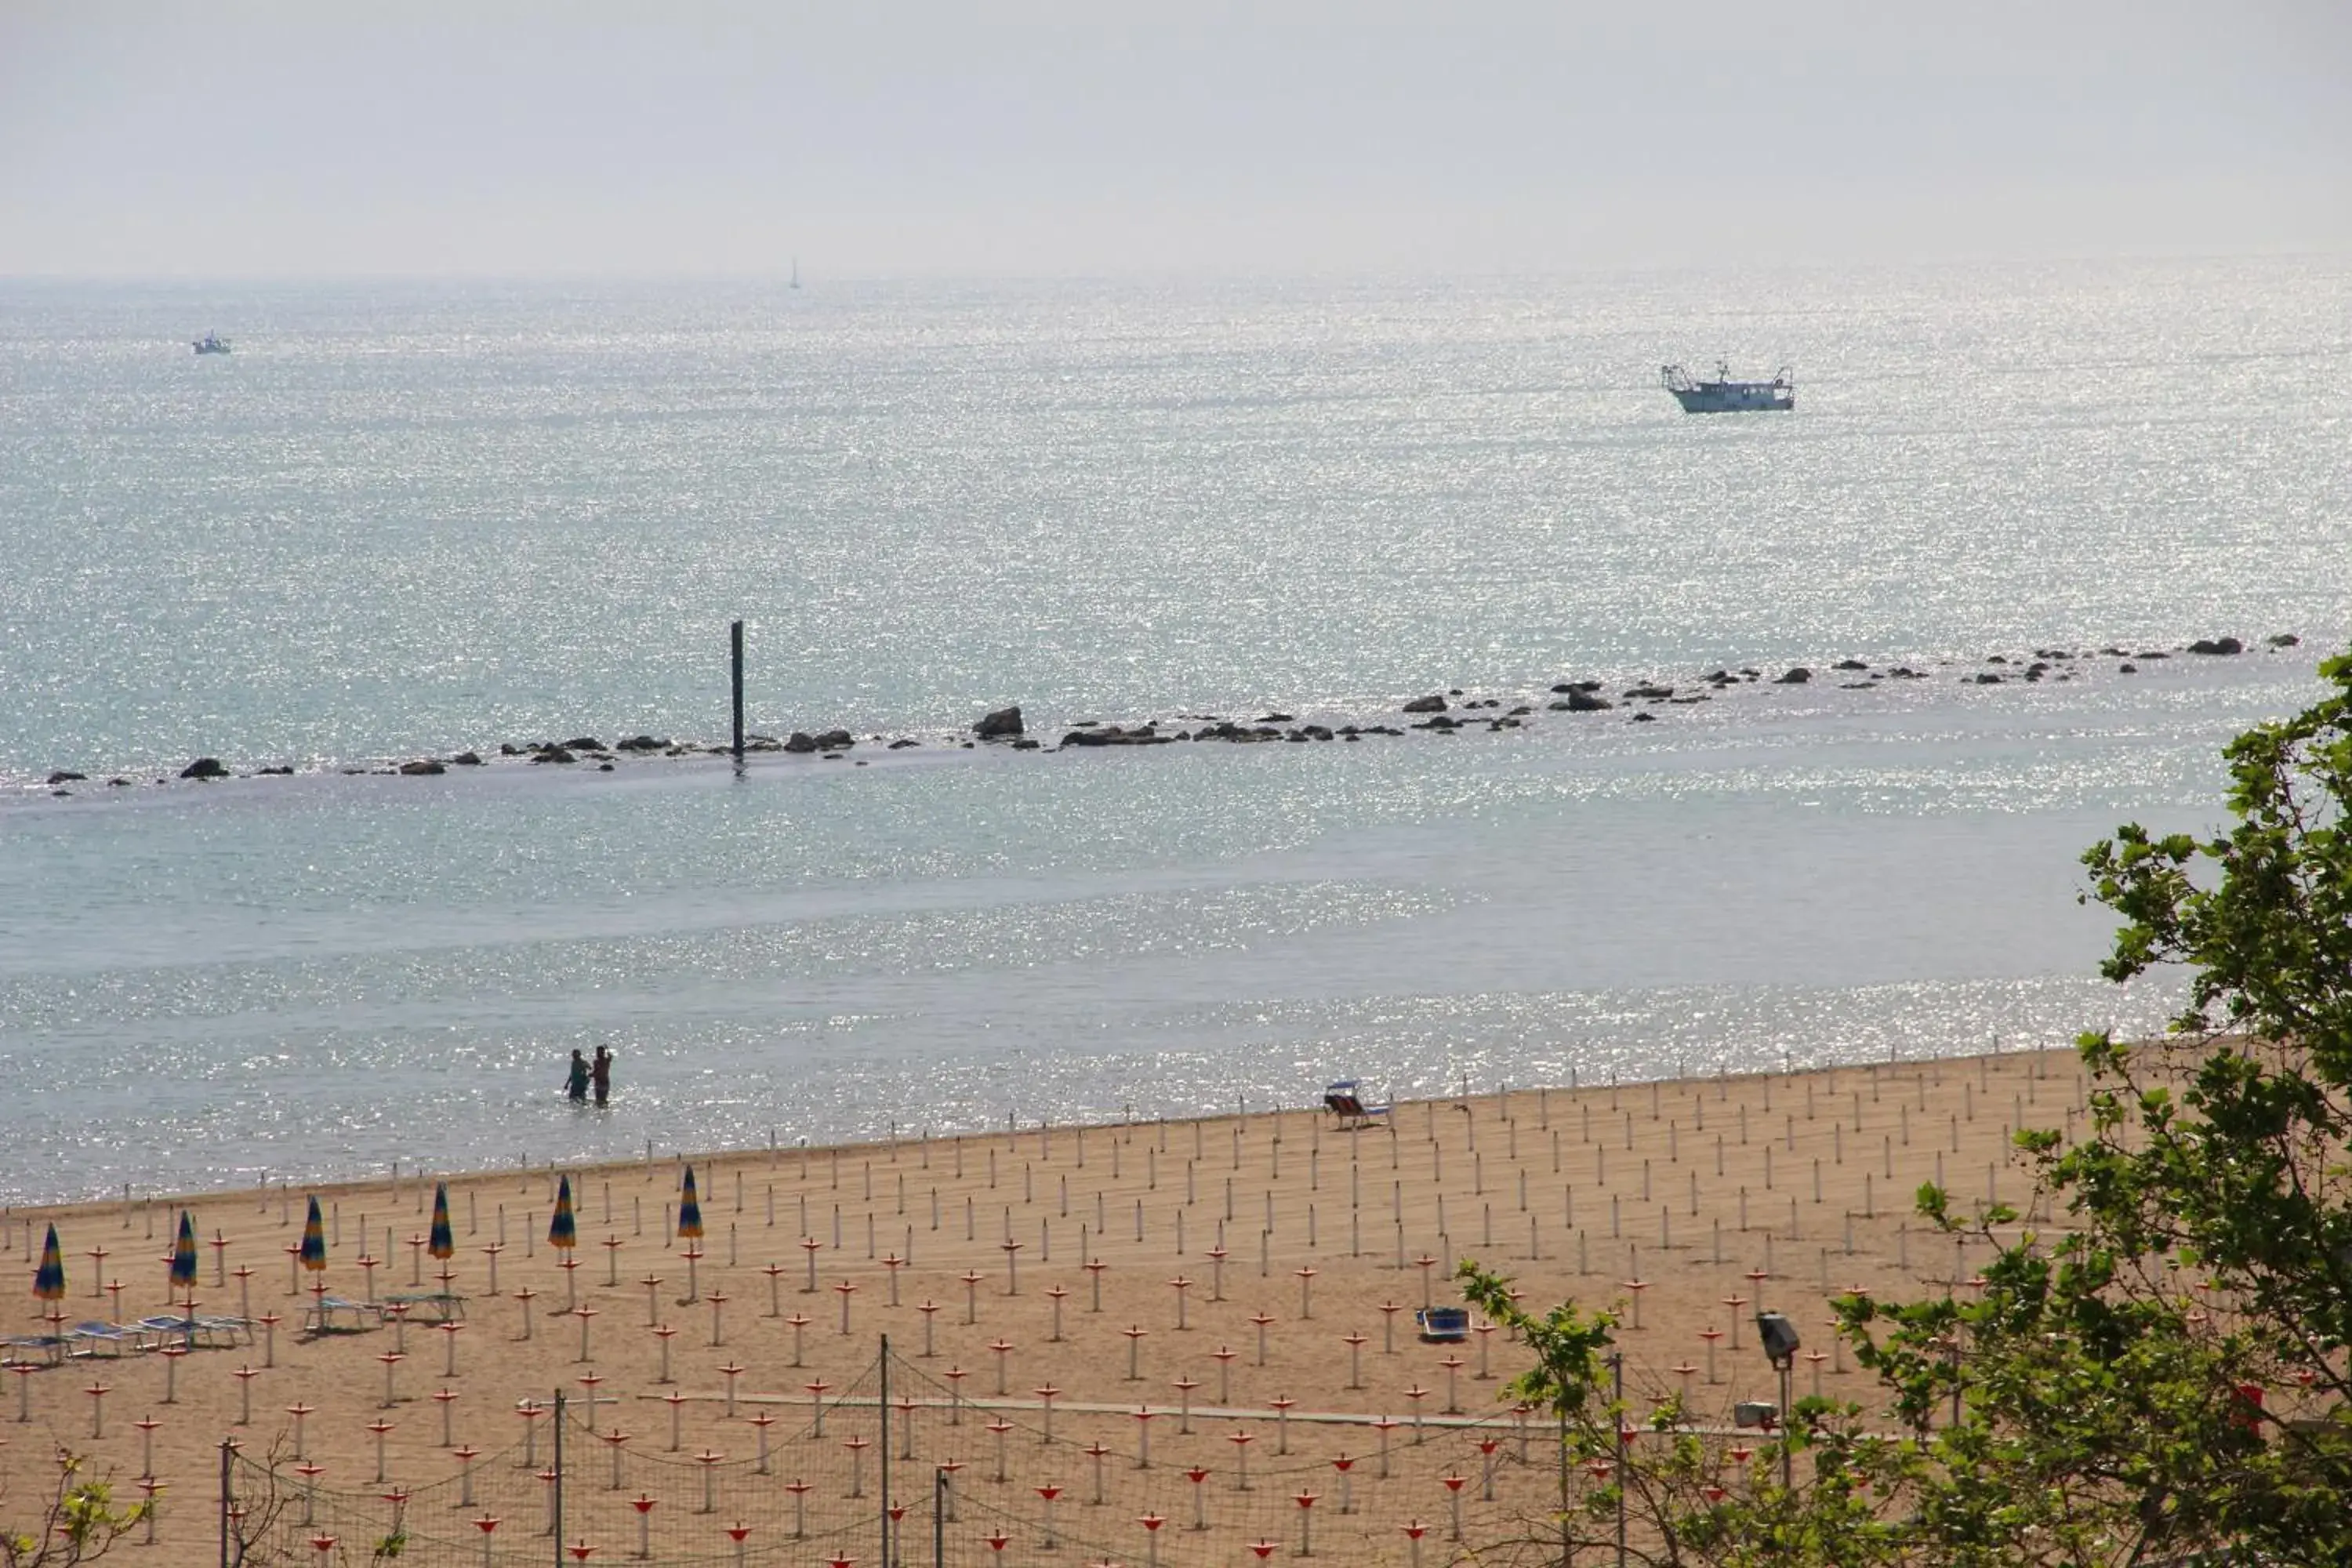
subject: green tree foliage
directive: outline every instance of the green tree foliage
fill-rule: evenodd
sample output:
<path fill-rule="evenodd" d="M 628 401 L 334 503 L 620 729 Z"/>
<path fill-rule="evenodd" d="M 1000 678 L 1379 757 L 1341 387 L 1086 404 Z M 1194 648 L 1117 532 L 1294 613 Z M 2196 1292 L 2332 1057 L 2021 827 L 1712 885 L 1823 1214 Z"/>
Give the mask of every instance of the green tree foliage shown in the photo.
<path fill-rule="evenodd" d="M 2188 971 L 2188 1001 L 2164 1040 L 2133 1044 L 2094 1034 L 2080 1043 L 2092 1080 L 2088 1125 L 2072 1141 L 2055 1131 L 2018 1134 L 2056 1215 L 2048 1235 L 2016 1230 L 2013 1212 L 1958 1216 L 1942 1192 L 1922 1191 L 1922 1211 L 1947 1229 L 1975 1232 L 1991 1252 L 1979 1291 L 1895 1306 L 1848 1300 L 1841 1310 L 1864 1363 L 1885 1381 L 1900 1417 L 1933 1440 L 1938 1479 L 1921 1521 L 1940 1561 L 2005 1554 L 2029 1562 L 2135 1563 L 2213 1554 L 2278 1563 L 2352 1560 L 2352 1429 L 2341 1422 L 2352 1314 L 2352 658 L 2322 666 L 2332 693 L 2305 712 L 2244 733 L 2228 747 L 2230 830 L 2210 839 L 2126 827 L 2085 854 L 2093 899 L 2124 919 L 2103 973 L 2119 983 L 2173 967 Z"/>
<path fill-rule="evenodd" d="M 1920 1445 L 1874 1429 L 1860 1406 L 1811 1398 L 1800 1401 L 1772 1434 L 1751 1436 L 1730 1431 L 1729 1411 L 1696 1411 L 1665 1388 L 1625 1390 L 1613 1346 L 1616 1320 L 1609 1311 L 1582 1312 L 1572 1300 L 1532 1315 L 1513 1298 L 1509 1279 L 1466 1259 L 1458 1271 L 1464 1296 L 1527 1348 L 1533 1364 L 1505 1387 L 1505 1395 L 1549 1414 L 1558 1431 L 1559 1497 L 1554 1510 L 1515 1540 L 1478 1543 L 1483 1559 L 1555 1563 L 1623 1558 L 1654 1568 L 1894 1564 L 1900 1562 L 1920 1467 Z M 1783 1445 L 1790 1450 L 1791 1485 L 1781 1484 Z"/>
<path fill-rule="evenodd" d="M 0 1564 L 7 1568 L 64 1568 L 95 1560 L 147 1517 L 150 1500 L 117 1508 L 110 1480 L 85 1474 L 86 1459 L 65 1449 L 58 1454 L 58 1478 L 37 1504 L 38 1518 L 0 1521 Z M 0 1493 L 0 1509 L 6 1509 L 8 1499 Z"/>
<path fill-rule="evenodd" d="M 1920 1212 L 1985 1259 L 1979 1274 L 1921 1300 L 1840 1300 L 1841 1330 L 1881 1389 L 1871 1409 L 1802 1401 L 1791 1414 L 1795 1485 L 1782 1489 L 1769 1445 L 1740 1465 L 1671 1398 L 1622 1399 L 1607 1382 L 1612 1319 L 1566 1304 L 1538 1319 L 1517 1309 L 1504 1280 L 1465 1265 L 1465 1294 L 1526 1342 L 1537 1364 L 1510 1389 L 1559 1421 L 1565 1460 L 1559 1517 L 1518 1544 L 1554 1562 L 1614 1547 L 1621 1505 L 1629 1556 L 1644 1563 L 1817 1564 L 1853 1568 L 2119 1568 L 2144 1563 L 2352 1563 L 2352 658 L 2322 666 L 2329 694 L 2300 715 L 2253 730 L 2230 744 L 2229 830 L 2209 839 L 2126 826 L 2084 855 L 2093 899 L 2123 919 L 2103 973 L 2120 984 L 2162 970 L 2186 970 L 2188 1001 L 2163 1040 L 2126 1044 L 2098 1034 L 2079 1042 L 2091 1083 L 2082 1127 L 2017 1134 L 2038 1177 L 2038 1226 L 2003 1205 L 1962 1214 L 1944 1191 L 1922 1188 Z"/>

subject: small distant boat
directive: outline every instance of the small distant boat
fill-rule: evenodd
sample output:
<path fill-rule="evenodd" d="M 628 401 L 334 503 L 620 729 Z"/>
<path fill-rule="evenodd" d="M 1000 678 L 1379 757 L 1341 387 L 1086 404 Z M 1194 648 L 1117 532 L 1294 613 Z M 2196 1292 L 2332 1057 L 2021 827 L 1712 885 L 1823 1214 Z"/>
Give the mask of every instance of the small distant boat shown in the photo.
<path fill-rule="evenodd" d="M 216 333 L 208 331 L 203 338 L 194 341 L 194 351 L 197 355 L 215 354 L 229 354 L 232 351 L 231 341 L 218 337 Z"/>
<path fill-rule="evenodd" d="M 1794 410 L 1794 394 L 1791 372 L 1783 366 L 1770 381 L 1736 381 L 1729 379 L 1727 363 L 1719 362 L 1714 380 L 1699 380 L 1679 364 L 1667 364 L 1661 369 L 1662 385 L 1675 397 L 1685 413 Z"/>
<path fill-rule="evenodd" d="M 793 289 L 800 289 L 802 285 L 797 264 L 797 257 L 792 259 L 790 281 L 788 287 Z"/>

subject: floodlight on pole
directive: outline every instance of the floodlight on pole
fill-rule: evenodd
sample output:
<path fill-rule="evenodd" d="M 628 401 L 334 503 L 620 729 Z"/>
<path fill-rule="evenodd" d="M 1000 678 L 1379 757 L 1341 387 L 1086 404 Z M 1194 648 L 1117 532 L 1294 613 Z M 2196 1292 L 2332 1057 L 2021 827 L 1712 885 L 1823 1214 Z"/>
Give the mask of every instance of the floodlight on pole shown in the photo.
<path fill-rule="evenodd" d="M 1755 1319 L 1762 1348 L 1779 1374 L 1782 1480 L 1784 1491 L 1792 1490 L 1792 1447 L 1790 1427 L 1793 1359 L 1801 1347 L 1801 1338 L 1794 1324 L 1782 1313 L 1759 1310 Z"/>

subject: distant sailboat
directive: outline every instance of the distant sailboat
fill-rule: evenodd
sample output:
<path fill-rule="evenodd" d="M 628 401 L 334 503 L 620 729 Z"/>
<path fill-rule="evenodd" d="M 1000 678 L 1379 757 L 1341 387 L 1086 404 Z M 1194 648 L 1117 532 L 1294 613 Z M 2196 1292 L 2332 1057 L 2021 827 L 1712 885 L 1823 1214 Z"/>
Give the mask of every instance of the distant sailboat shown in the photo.
<path fill-rule="evenodd" d="M 788 287 L 793 289 L 799 289 L 802 286 L 797 263 L 797 257 L 792 259 L 791 276 Z"/>

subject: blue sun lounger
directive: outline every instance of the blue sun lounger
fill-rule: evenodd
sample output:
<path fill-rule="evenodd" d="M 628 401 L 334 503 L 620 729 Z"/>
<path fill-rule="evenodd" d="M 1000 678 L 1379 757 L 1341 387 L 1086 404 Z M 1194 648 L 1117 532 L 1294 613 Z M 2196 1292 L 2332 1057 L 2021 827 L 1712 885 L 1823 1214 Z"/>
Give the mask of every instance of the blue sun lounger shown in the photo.
<path fill-rule="evenodd" d="M 241 1318 L 196 1315 L 163 1314 L 147 1317 L 128 1327 L 129 1331 L 150 1336 L 149 1348 L 176 1342 L 190 1349 L 226 1347 L 251 1341 L 251 1327 Z"/>
<path fill-rule="evenodd" d="M 250 1344 L 254 1342 L 252 1325 L 247 1319 L 232 1316 L 201 1315 L 194 1319 L 196 1338 L 202 1342 L 232 1347 L 239 1343 Z"/>
<path fill-rule="evenodd" d="M 1359 1080 L 1339 1080 L 1328 1086 L 1324 1100 L 1325 1107 L 1337 1117 L 1340 1131 L 1352 1131 L 1370 1126 L 1389 1116 L 1391 1108 L 1385 1105 L 1367 1106 L 1359 1093 Z"/>
<path fill-rule="evenodd" d="M 1415 1310 L 1415 1319 L 1420 1330 L 1420 1337 L 1425 1343 L 1466 1343 L 1470 1331 L 1468 1309 L 1456 1307 L 1433 1307 Z"/>
<path fill-rule="evenodd" d="M 73 1353 L 89 1355 L 103 1353 L 116 1357 L 150 1349 L 157 1342 L 153 1335 L 143 1327 L 121 1325 L 100 1321 L 86 1321 L 74 1325 L 66 1334 Z"/>

